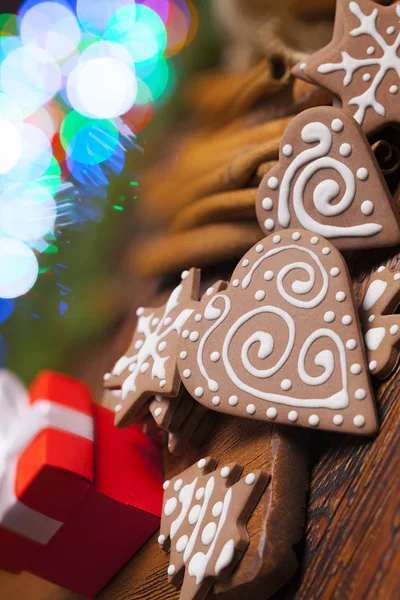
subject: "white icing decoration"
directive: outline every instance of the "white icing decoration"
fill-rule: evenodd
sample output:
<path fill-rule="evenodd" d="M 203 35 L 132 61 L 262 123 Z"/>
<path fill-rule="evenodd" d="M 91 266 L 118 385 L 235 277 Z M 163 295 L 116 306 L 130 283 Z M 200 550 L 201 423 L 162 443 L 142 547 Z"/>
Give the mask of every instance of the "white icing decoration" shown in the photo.
<path fill-rule="evenodd" d="M 364 181 L 368 179 L 369 175 L 369 173 L 367 169 L 363 167 L 362 167 L 358 169 L 356 174 L 357 178 L 361 181 Z"/>
<path fill-rule="evenodd" d="M 374 205 L 372 201 L 366 200 L 367 201 L 363 201 L 361 205 L 361 211 L 364 215 L 368 216 L 372 214 L 374 211 Z"/>
<path fill-rule="evenodd" d="M 309 424 L 314 427 L 318 426 L 320 421 L 319 417 L 316 415 L 311 415 L 308 420 Z"/>
<path fill-rule="evenodd" d="M 194 331 L 190 333 L 189 339 L 194 342 L 198 340 L 199 338 L 199 332 L 195 331 Z"/>
<path fill-rule="evenodd" d="M 395 335 L 397 334 L 399 330 L 399 326 L 397 325 L 392 325 L 390 328 L 390 334 Z"/>
<path fill-rule="evenodd" d="M 262 206 L 264 210 L 272 210 L 273 206 L 273 201 L 271 198 L 267 197 L 262 200 Z"/>
<path fill-rule="evenodd" d="M 273 238 L 273 243 L 280 243 L 281 239 L 281 236 L 279 235 L 275 235 Z"/>
<path fill-rule="evenodd" d="M 225 568 L 230 565 L 233 559 L 234 555 L 234 540 L 232 539 L 227 542 L 222 549 L 220 554 L 216 562 L 215 571 L 217 575 Z"/>
<path fill-rule="evenodd" d="M 345 71 L 343 85 L 347 86 L 352 83 L 354 74 L 358 69 L 372 67 L 371 83 L 364 92 L 351 98 L 347 104 L 358 107 L 353 117 L 359 124 L 363 124 L 367 110 L 372 109 L 378 116 L 386 117 L 386 108 L 377 98 L 377 93 L 380 85 L 388 72 L 396 72 L 399 77 L 400 70 L 400 59 L 398 55 L 398 51 L 400 44 L 400 35 L 398 35 L 392 44 L 387 42 L 377 28 L 377 21 L 379 17 L 380 7 L 375 7 L 369 15 L 365 14 L 356 1 L 348 2 L 349 11 L 361 22 L 359 26 L 350 31 L 350 36 L 355 37 L 368 35 L 380 49 L 380 56 L 374 56 L 375 50 L 372 45 L 366 50 L 370 58 L 361 58 L 353 57 L 346 52 L 342 51 L 341 56 L 341 62 L 321 64 L 318 68 L 318 72 L 324 74 Z M 390 26 L 386 31 L 389 35 L 395 32 L 394 27 Z M 400 17 L 400 9 L 396 5 L 396 13 Z"/>
<path fill-rule="evenodd" d="M 339 414 L 333 417 L 333 423 L 338 426 L 342 425 L 344 420 L 343 416 Z"/>
<path fill-rule="evenodd" d="M 335 319 L 335 313 L 332 311 L 327 311 L 324 315 L 324 321 L 328 323 L 330 323 L 334 321 Z"/>
<path fill-rule="evenodd" d="M 254 415 L 256 411 L 256 408 L 254 404 L 249 404 L 246 408 L 246 412 L 251 415 Z"/>
<path fill-rule="evenodd" d="M 200 386 L 196 388 L 194 392 L 196 397 L 202 397 L 204 393 L 204 389 Z"/>
<path fill-rule="evenodd" d="M 257 253 L 261 253 L 264 249 L 264 246 L 262 244 L 258 244 L 256 247 L 256 249 L 255 249 Z"/>
<path fill-rule="evenodd" d="M 333 267 L 330 271 L 331 276 L 333 277 L 337 277 L 339 275 L 340 271 L 338 267 Z"/>
<path fill-rule="evenodd" d="M 398 91 L 398 86 L 396 85 L 392 85 L 391 87 L 390 85 L 389 92 L 392 94 L 396 94 Z"/>
<path fill-rule="evenodd" d="M 295 411 L 291 411 L 288 413 L 288 417 L 289 421 L 294 422 L 296 422 L 298 419 L 298 413 Z"/>
<path fill-rule="evenodd" d="M 384 327 L 373 328 L 368 330 L 365 335 L 365 339 L 366 347 L 371 351 L 377 350 L 382 342 L 382 341 L 386 334 L 386 331 Z"/>
<path fill-rule="evenodd" d="M 199 469 L 203 469 L 206 465 L 206 459 L 203 458 L 198 461 L 197 465 Z"/>
<path fill-rule="evenodd" d="M 188 338 L 190 333 L 189 330 L 184 330 L 182 333 L 182 338 L 186 339 Z"/>
<path fill-rule="evenodd" d="M 109 380 L 111 378 L 111 374 L 110 373 L 106 373 L 105 375 L 104 373 L 103 380 L 105 381 Z"/>
<path fill-rule="evenodd" d="M 291 389 L 292 388 L 292 384 L 291 380 L 287 379 L 284 379 L 281 383 L 281 389 L 285 391 L 287 391 Z"/>
<path fill-rule="evenodd" d="M 179 357 L 183 360 L 186 359 L 188 355 L 186 351 L 181 351 L 179 356 L 181 356 Z"/>
<path fill-rule="evenodd" d="M 275 225 L 274 220 L 272 219 L 266 219 L 264 222 L 264 227 L 269 231 L 273 229 Z"/>
<path fill-rule="evenodd" d="M 160 416 L 162 412 L 162 408 L 158 407 L 159 408 L 156 408 L 154 413 L 155 415 L 155 417 L 159 417 Z"/>
<path fill-rule="evenodd" d="M 387 282 L 379 279 L 375 279 L 377 280 L 372 281 L 369 286 L 364 297 L 362 307 L 364 311 L 369 311 L 373 307 L 383 294 L 387 286 Z"/>
<path fill-rule="evenodd" d="M 168 566 L 167 572 L 169 576 L 173 576 L 175 574 L 176 570 L 175 566 L 173 565 L 169 565 L 169 568 Z"/>
<path fill-rule="evenodd" d="M 379 273 L 383 272 L 384 271 L 386 267 L 384 266 L 380 266 L 377 271 Z"/>
<path fill-rule="evenodd" d="M 218 362 L 220 358 L 220 353 L 216 351 L 215 351 L 211 353 L 210 358 L 212 362 Z"/>
<path fill-rule="evenodd" d="M 183 377 L 185 378 L 189 378 L 191 375 L 191 370 L 189 369 L 185 369 L 183 372 Z"/>
<path fill-rule="evenodd" d="M 350 315 L 344 315 L 342 318 L 342 323 L 345 325 L 349 325 L 351 324 L 353 319 L 352 318 Z"/>
<path fill-rule="evenodd" d="M 177 499 L 175 498 L 169 498 L 165 504 L 164 510 L 164 514 L 168 517 L 172 515 L 175 511 L 177 506 Z"/>
<path fill-rule="evenodd" d="M 369 363 L 369 369 L 371 372 L 375 370 L 377 366 L 377 362 L 378 361 L 374 360 Z"/>
<path fill-rule="evenodd" d="M 122 406 L 121 404 L 117 404 L 114 409 L 115 413 L 117 414 L 122 410 Z"/>
<path fill-rule="evenodd" d="M 163 545 L 165 541 L 165 536 L 163 535 L 159 535 L 158 539 L 158 543 L 161 545 Z"/>
<path fill-rule="evenodd" d="M 346 348 L 350 350 L 354 350 L 357 346 L 357 343 L 355 339 L 349 339 L 346 343 Z"/>
<path fill-rule="evenodd" d="M 319 238 L 317 236 L 313 236 L 310 241 L 311 241 L 311 244 L 315 245 L 319 242 Z"/>
<path fill-rule="evenodd" d="M 170 481 L 168 480 L 166 480 L 163 484 L 163 488 L 164 490 L 168 489 L 169 485 L 170 485 Z"/>
<path fill-rule="evenodd" d="M 338 302 L 342 302 L 346 299 L 346 295 L 345 292 L 341 291 L 340 291 L 338 292 L 337 292 L 335 297 Z"/>
<path fill-rule="evenodd" d="M 277 178 L 277 177 L 272 176 L 274 177 L 270 177 L 267 182 L 268 187 L 273 190 L 277 189 L 279 182 Z"/>
<path fill-rule="evenodd" d="M 158 347 L 158 350 L 161 352 L 165 350 L 167 346 L 167 342 L 165 341 L 164 341 L 160 343 Z"/>
<path fill-rule="evenodd" d="M 198 504 L 193 506 L 189 513 L 188 520 L 190 525 L 195 525 L 197 522 L 200 515 L 201 509 L 201 505 Z"/>
<path fill-rule="evenodd" d="M 271 419 L 275 419 L 276 418 L 278 413 L 276 408 L 275 407 L 271 407 L 267 409 L 266 413 L 267 417 Z"/>
<path fill-rule="evenodd" d="M 329 247 L 324 247 L 322 250 L 322 254 L 327 255 L 329 255 L 331 251 Z"/>
<path fill-rule="evenodd" d="M 353 420 L 353 422 L 355 426 L 360 428 L 364 426 L 365 424 L 365 420 L 364 416 L 360 415 L 356 415 Z"/>
<path fill-rule="evenodd" d="M 230 474 L 230 472 L 231 472 L 229 467 L 223 467 L 221 470 L 221 475 L 223 478 L 227 478 Z"/>
<path fill-rule="evenodd" d="M 367 394 L 365 390 L 360 388 L 356 390 L 355 394 L 355 398 L 358 400 L 363 400 L 366 398 Z"/>
<path fill-rule="evenodd" d="M 242 262 L 242 266 L 245 267 L 247 267 L 249 265 L 249 261 L 248 259 L 244 259 Z"/>
<path fill-rule="evenodd" d="M 153 318 L 151 323 L 153 327 L 154 326 L 158 325 L 158 324 L 160 321 L 160 319 L 156 317 L 157 318 Z"/>
<path fill-rule="evenodd" d="M 382 225 L 375 223 L 364 223 L 357 225 L 345 227 L 323 224 L 315 220 L 306 210 L 304 206 L 304 195 L 306 187 L 315 174 L 327 169 L 332 169 L 338 173 L 344 182 L 345 191 L 339 202 L 332 204 L 340 192 L 340 185 L 334 179 L 325 179 L 316 186 L 313 192 L 313 203 L 318 212 L 325 217 L 337 216 L 345 212 L 352 205 L 356 192 L 356 187 L 354 174 L 348 166 L 336 159 L 328 156 L 331 149 L 333 140 L 331 132 L 327 126 L 320 122 L 311 122 L 304 126 L 301 132 L 301 138 L 305 143 L 314 145 L 298 154 L 287 168 L 283 177 L 279 192 L 278 221 L 282 227 L 288 228 L 291 220 L 289 205 L 289 200 L 291 196 L 294 211 L 298 220 L 304 228 L 327 238 L 372 236 L 382 230 Z"/>
<path fill-rule="evenodd" d="M 194 318 L 196 322 L 200 322 L 202 319 L 202 315 L 200 314 L 196 314 Z"/>
<path fill-rule="evenodd" d="M 215 535 L 217 528 L 216 523 L 214 522 L 210 522 L 204 528 L 201 536 L 201 540 L 204 545 L 210 545 Z"/>
<path fill-rule="evenodd" d="M 293 154 L 293 148 L 290 144 L 285 144 L 282 150 L 283 155 L 284 153 L 284 156 L 289 157 Z"/>
<path fill-rule="evenodd" d="M 235 279 L 232 281 L 232 285 L 235 287 L 237 287 L 241 284 L 240 283 L 239 279 Z"/>
<path fill-rule="evenodd" d="M 350 370 L 352 374 L 357 375 L 361 373 L 362 369 L 360 364 L 356 363 L 352 365 L 351 364 Z"/>
<path fill-rule="evenodd" d="M 292 235 L 292 239 L 295 241 L 297 241 L 301 239 L 301 233 L 299 232 L 294 232 Z"/>
<path fill-rule="evenodd" d="M 273 279 L 274 275 L 273 271 L 271 270 L 269 270 L 264 273 L 264 280 L 269 281 L 271 281 Z"/>
<path fill-rule="evenodd" d="M 254 296 L 257 301 L 261 301 L 264 300 L 266 294 L 265 293 L 263 290 L 258 290 L 255 294 L 255 296 Z"/>
<path fill-rule="evenodd" d="M 196 500 L 201 500 L 203 498 L 204 494 L 204 487 L 200 487 L 196 492 L 195 496 L 196 498 Z"/>
<path fill-rule="evenodd" d="M 230 396 L 228 401 L 231 406 L 236 406 L 238 404 L 239 400 L 237 396 L 235 395 L 231 395 L 233 396 Z"/>
<path fill-rule="evenodd" d="M 339 152 L 341 156 L 346 157 L 350 156 L 352 149 L 351 145 L 348 143 L 342 143 L 339 148 Z"/>
<path fill-rule="evenodd" d="M 209 296 L 211 296 L 213 294 L 214 290 L 214 288 L 213 287 L 209 287 L 206 291 L 206 295 Z"/>
<path fill-rule="evenodd" d="M 336 118 L 332 121 L 331 126 L 332 130 L 337 133 L 342 131 L 344 127 L 344 125 L 342 121 L 340 119 Z"/>
<path fill-rule="evenodd" d="M 184 551 L 187 545 L 189 539 L 187 535 L 184 535 L 180 537 L 177 542 L 176 547 L 177 552 L 180 553 Z"/>
<path fill-rule="evenodd" d="M 222 399 L 218 396 L 214 396 L 212 399 L 212 403 L 214 406 L 218 406 L 220 404 L 221 400 Z"/>
<path fill-rule="evenodd" d="M 212 509 L 212 515 L 214 518 L 218 518 L 221 514 L 223 509 L 223 503 L 220 501 L 219 501 L 215 503 Z"/>
<path fill-rule="evenodd" d="M 256 479 L 256 477 L 254 473 L 249 473 L 245 478 L 245 483 L 248 485 L 253 485 Z"/>

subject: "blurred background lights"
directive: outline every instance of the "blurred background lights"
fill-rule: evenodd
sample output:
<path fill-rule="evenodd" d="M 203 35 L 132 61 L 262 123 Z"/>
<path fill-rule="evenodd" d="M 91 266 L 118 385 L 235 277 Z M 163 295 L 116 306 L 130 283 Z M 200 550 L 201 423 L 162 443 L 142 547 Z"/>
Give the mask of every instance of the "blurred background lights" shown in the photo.
<path fill-rule="evenodd" d="M 126 153 L 136 148 L 135 135 L 151 121 L 155 108 L 169 95 L 175 84 L 174 68 L 169 59 L 193 39 L 197 28 L 197 14 L 193 0 L 25 0 L 17 15 L 0 14 L 0 304 L 0 322 L 12 313 L 14 304 L 8 300 L 29 292 L 40 272 L 36 255 L 55 247 L 55 240 L 67 230 L 82 230 L 88 221 L 99 222 L 104 214 L 110 177 L 121 173 L 127 164 Z"/>
<path fill-rule="evenodd" d="M 12 122 L 0 117 L 0 175 L 3 175 L 11 170 L 15 166 L 19 159 L 21 154 L 21 139 L 18 130 Z"/>
<path fill-rule="evenodd" d="M 15 298 L 23 295 L 31 289 L 36 281 L 38 274 L 38 262 L 34 253 L 29 247 L 19 240 L 8 238 L 0 238 L 0 298 Z"/>

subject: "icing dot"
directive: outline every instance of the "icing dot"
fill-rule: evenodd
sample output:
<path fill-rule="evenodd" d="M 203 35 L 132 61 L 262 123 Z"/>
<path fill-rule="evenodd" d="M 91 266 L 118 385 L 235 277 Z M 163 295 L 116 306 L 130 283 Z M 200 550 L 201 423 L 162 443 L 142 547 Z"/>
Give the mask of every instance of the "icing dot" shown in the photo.
<path fill-rule="evenodd" d="M 257 301 L 261 301 L 264 300 L 265 296 L 265 292 L 262 290 L 258 290 L 255 294 L 255 298 Z"/>
<path fill-rule="evenodd" d="M 214 406 L 218 406 L 220 404 L 221 400 L 219 396 L 214 396 L 212 399 L 212 403 Z"/>
<path fill-rule="evenodd" d="M 290 144 L 286 144 L 283 148 L 282 150 L 283 154 L 287 157 L 290 157 L 293 153 L 293 148 Z"/>
<path fill-rule="evenodd" d="M 188 277 L 189 273 L 189 271 L 188 270 L 184 270 L 181 274 L 181 279 L 184 280 Z"/>
<path fill-rule="evenodd" d="M 161 341 L 158 347 L 159 351 L 161 352 L 165 350 L 167 346 L 167 342 L 166 341 L 162 341 L 162 343 Z"/>
<path fill-rule="evenodd" d="M 398 325 L 394 325 L 390 327 L 390 334 L 395 335 L 397 334 L 399 330 L 399 326 Z"/>
<path fill-rule="evenodd" d="M 227 466 L 222 468 L 220 473 L 223 478 L 227 478 L 230 474 L 231 471 L 229 467 L 228 468 Z"/>
<path fill-rule="evenodd" d="M 189 332 L 188 330 L 184 330 L 182 333 L 182 338 L 187 339 L 189 336 Z"/>
<path fill-rule="evenodd" d="M 215 351 L 211 353 L 210 358 L 212 362 L 217 362 L 220 358 L 220 353 L 216 351 Z"/>
<path fill-rule="evenodd" d="M 168 488 L 170 484 L 170 480 L 166 480 L 163 484 L 163 488 L 164 490 L 168 489 Z"/>
<path fill-rule="evenodd" d="M 251 415 L 254 415 L 256 411 L 256 408 L 254 404 L 249 404 L 246 408 L 246 412 Z"/>
<path fill-rule="evenodd" d="M 215 392 L 216 392 L 219 390 L 219 386 L 217 382 L 214 380 L 210 380 L 208 383 L 208 387 L 210 391 Z"/>
<path fill-rule="evenodd" d="M 180 553 L 184 551 L 187 545 L 189 539 L 187 535 L 182 535 L 178 540 L 176 546 L 176 551 Z"/>
<path fill-rule="evenodd" d="M 317 236 L 313 236 L 310 241 L 311 241 L 311 244 L 316 245 L 318 243 L 319 239 Z"/>
<path fill-rule="evenodd" d="M 375 315 L 370 315 L 368 319 L 368 322 L 371 323 L 375 320 Z"/>
<path fill-rule="evenodd" d="M 292 235 L 292 239 L 296 241 L 298 241 L 301 237 L 301 233 L 299 232 L 294 232 Z"/>
<path fill-rule="evenodd" d="M 161 545 L 163 545 L 165 541 L 165 537 L 164 535 L 160 535 L 158 538 L 158 543 Z"/>
<path fill-rule="evenodd" d="M 355 398 L 358 400 L 363 400 L 366 398 L 367 394 L 367 393 L 364 389 L 360 388 L 356 390 L 355 394 Z"/>
<path fill-rule="evenodd" d="M 254 473 L 249 473 L 245 478 L 245 483 L 248 485 L 253 485 L 255 481 L 256 477 Z"/>
<path fill-rule="evenodd" d="M 333 423 L 338 426 L 342 425 L 344 420 L 342 415 L 338 414 L 333 417 Z"/>
<path fill-rule="evenodd" d="M 267 184 L 269 188 L 273 190 L 277 189 L 279 182 L 277 178 L 278 177 L 270 177 L 268 180 Z"/>
<path fill-rule="evenodd" d="M 175 491 L 179 491 L 181 489 L 183 482 L 183 481 L 181 478 L 175 481 L 174 486 L 173 486 Z"/>
<path fill-rule="evenodd" d="M 197 387 L 194 392 L 196 397 L 202 397 L 204 393 L 204 391 L 202 387 Z"/>
<path fill-rule="evenodd" d="M 386 267 L 384 266 L 380 266 L 377 271 L 379 272 L 377 273 L 380 273 L 384 271 Z"/>
<path fill-rule="evenodd" d="M 145 309 L 143 307 L 139 307 L 136 311 L 136 315 L 139 316 L 143 315 Z"/>
<path fill-rule="evenodd" d="M 280 385 L 282 390 L 286 391 L 291 389 L 292 385 L 292 383 L 290 379 L 284 379 L 281 383 Z"/>
<path fill-rule="evenodd" d="M 367 216 L 373 213 L 374 209 L 374 205 L 372 201 L 368 200 L 364 201 L 363 201 L 361 205 L 361 212 L 365 215 Z"/>
<path fill-rule="evenodd" d="M 164 510 L 164 514 L 168 517 L 172 515 L 176 509 L 177 505 L 177 499 L 175 498 L 169 498 L 165 504 Z"/>
<path fill-rule="evenodd" d="M 364 426 L 365 424 L 365 420 L 364 416 L 360 415 L 356 415 L 353 420 L 353 422 L 355 426 L 360 428 Z"/>
<path fill-rule="evenodd" d="M 214 288 L 213 287 L 209 287 L 206 291 L 206 295 L 209 296 L 211 296 L 214 291 Z"/>
<path fill-rule="evenodd" d="M 356 174 L 358 179 L 362 181 L 364 181 L 368 178 L 369 174 L 368 170 L 366 168 L 362 167 L 358 169 Z"/>
<path fill-rule="evenodd" d="M 169 576 L 173 576 L 175 574 L 176 570 L 175 566 L 173 565 L 169 565 L 167 572 Z"/>
<path fill-rule="evenodd" d="M 352 149 L 351 145 L 347 143 L 344 143 L 340 145 L 339 152 L 342 155 L 340 156 L 346 157 L 350 155 L 352 151 Z"/>
<path fill-rule="evenodd" d="M 249 261 L 248 259 L 244 259 L 242 262 L 242 266 L 245 267 L 247 267 L 249 265 Z"/>
<path fill-rule="evenodd" d="M 115 413 L 119 413 L 122 409 L 122 405 L 121 404 L 117 404 L 114 409 Z"/>
<path fill-rule="evenodd" d="M 234 279 L 232 283 L 232 284 L 234 287 L 238 287 L 240 283 L 239 280 L 240 279 Z"/>
<path fill-rule="evenodd" d="M 304 70 L 306 68 L 307 64 L 303 62 L 304 63 L 300 63 L 299 65 L 299 69 L 301 70 Z"/>
<path fill-rule="evenodd" d="M 275 419 L 276 418 L 278 413 L 277 414 L 277 409 L 273 407 L 271 407 L 267 409 L 266 413 L 267 417 L 271 419 Z"/>
<path fill-rule="evenodd" d="M 389 26 L 386 30 L 387 34 L 392 35 L 395 31 L 395 27 L 393 26 Z"/>
<path fill-rule="evenodd" d="M 352 322 L 352 317 L 349 315 L 344 315 L 342 319 L 342 323 L 345 325 L 350 325 Z"/>
<path fill-rule="evenodd" d="M 156 317 L 157 318 L 153 318 L 152 322 L 151 322 L 153 326 L 159 325 L 158 324 L 160 320 L 160 319 Z"/>
<path fill-rule="evenodd" d="M 156 393 L 155 398 L 157 402 L 161 402 L 163 400 L 163 396 L 159 394 L 157 394 Z"/>
<path fill-rule="evenodd" d="M 319 416 L 314 414 L 310 416 L 308 420 L 309 424 L 314 427 L 318 426 L 320 422 Z"/>
<path fill-rule="evenodd" d="M 351 364 L 350 370 L 352 374 L 356 375 L 360 374 L 362 369 L 360 364 L 356 363 L 352 365 Z"/>
<path fill-rule="evenodd" d="M 269 281 L 273 279 L 274 275 L 273 271 L 269 270 L 264 273 L 264 280 Z"/>
<path fill-rule="evenodd" d="M 203 498 L 204 494 L 204 487 L 200 487 L 196 492 L 195 496 L 197 500 L 201 500 Z"/>
<path fill-rule="evenodd" d="M 162 412 L 162 408 L 161 407 L 157 407 L 159 408 L 156 408 L 154 412 L 155 416 L 155 417 L 159 417 L 160 416 Z"/>
<path fill-rule="evenodd" d="M 257 253 L 261 253 L 264 249 L 264 246 L 262 244 L 258 244 L 256 247 L 256 249 L 255 249 Z"/>
<path fill-rule="evenodd" d="M 332 311 L 327 311 L 324 315 L 324 321 L 328 323 L 330 323 L 334 321 L 336 316 L 334 312 Z"/>
<path fill-rule="evenodd" d="M 262 206 L 264 210 L 271 210 L 273 207 L 273 200 L 271 199 L 272 198 L 266 197 L 262 200 Z"/>
<path fill-rule="evenodd" d="M 137 340 L 135 343 L 135 349 L 140 349 L 143 345 L 143 340 Z"/>
<path fill-rule="evenodd" d="M 223 503 L 220 501 L 219 501 L 215 503 L 212 508 L 212 515 L 214 518 L 218 518 L 221 514 L 223 509 Z"/>
<path fill-rule="evenodd" d="M 215 535 L 215 534 L 217 527 L 215 523 L 213 522 L 209 522 L 205 527 L 203 531 L 201 536 L 201 540 L 204 545 L 209 545 L 212 541 Z"/>
<path fill-rule="evenodd" d="M 357 343 L 355 339 L 349 339 L 346 343 L 346 348 L 350 350 L 354 350 L 357 346 Z"/>
<path fill-rule="evenodd" d="M 331 127 L 334 132 L 339 132 L 343 130 L 344 126 L 343 122 L 339 119 L 337 118 L 333 120 L 331 124 Z"/>
<path fill-rule="evenodd" d="M 390 85 L 389 92 L 392 94 L 396 94 L 398 91 L 398 86 L 394 85 L 392 85 L 391 87 Z"/>
<path fill-rule="evenodd" d="M 279 243 L 281 240 L 281 236 L 279 235 L 275 235 L 273 238 L 272 242 L 276 244 Z"/>
<path fill-rule="evenodd" d="M 274 227 L 274 221 L 271 219 L 266 219 L 264 222 L 264 227 L 268 230 L 272 230 Z"/>
<path fill-rule="evenodd" d="M 377 365 L 377 361 L 375 360 L 374 360 L 369 363 L 369 369 L 370 371 L 374 371 L 376 369 Z"/>
<path fill-rule="evenodd" d="M 199 469 L 203 469 L 206 465 L 206 459 L 203 458 L 198 461 L 197 465 Z"/>
<path fill-rule="evenodd" d="M 110 373 L 106 373 L 105 375 L 104 373 L 103 380 L 105 381 L 109 380 L 111 378 L 111 374 Z"/>
<path fill-rule="evenodd" d="M 179 356 L 181 356 L 179 357 L 183 360 L 187 358 L 187 352 L 185 351 L 181 351 Z"/>
<path fill-rule="evenodd" d="M 167 326 L 170 324 L 171 324 L 172 320 L 171 317 L 166 317 L 164 320 L 164 325 Z"/>
<path fill-rule="evenodd" d="M 140 372 L 142 373 L 146 373 L 146 372 L 149 368 L 150 367 L 149 363 L 145 362 L 145 364 L 144 362 L 140 368 Z"/>
<path fill-rule="evenodd" d="M 338 302 L 342 302 L 346 299 L 346 295 L 345 292 L 341 291 L 340 291 L 335 295 L 336 299 Z"/>
<path fill-rule="evenodd" d="M 239 398 L 235 395 L 233 395 L 229 397 L 228 401 L 231 406 L 236 406 L 238 404 L 239 400 Z"/>
<path fill-rule="evenodd" d="M 375 48 L 373 46 L 369 46 L 367 49 L 367 54 L 370 55 L 374 54 L 375 52 Z"/>
<path fill-rule="evenodd" d="M 333 267 L 330 271 L 331 276 L 333 277 L 337 277 L 339 275 L 340 271 L 338 267 Z"/>
<path fill-rule="evenodd" d="M 166 380 L 161 380 L 159 385 L 160 385 L 161 388 L 165 387 L 166 383 Z"/>
<path fill-rule="evenodd" d="M 371 75 L 369 73 L 365 73 L 362 78 L 363 78 L 364 82 L 365 80 L 366 82 L 371 80 Z"/>
<path fill-rule="evenodd" d="M 290 411 L 288 415 L 288 419 L 292 422 L 296 422 L 298 419 L 298 413 L 295 411 Z"/>
<path fill-rule="evenodd" d="M 189 369 L 185 369 L 183 372 L 183 376 L 186 378 L 190 378 L 191 374 L 191 370 Z"/>
<path fill-rule="evenodd" d="M 193 506 L 189 513 L 188 520 L 190 525 L 194 525 L 198 521 L 200 514 L 201 510 L 201 506 L 198 504 L 194 506 Z"/>
<path fill-rule="evenodd" d="M 326 255 L 330 254 L 331 251 L 329 247 L 324 247 L 322 250 L 322 254 Z"/>
<path fill-rule="evenodd" d="M 194 331 L 190 333 L 189 339 L 194 342 L 198 340 L 199 338 L 199 332 L 195 331 Z"/>
<path fill-rule="evenodd" d="M 194 316 L 196 322 L 200 322 L 202 319 L 202 315 L 200 314 L 196 314 L 195 317 Z"/>
<path fill-rule="evenodd" d="M 400 273 L 398 273 L 394 276 L 394 280 L 396 281 L 400 279 Z"/>

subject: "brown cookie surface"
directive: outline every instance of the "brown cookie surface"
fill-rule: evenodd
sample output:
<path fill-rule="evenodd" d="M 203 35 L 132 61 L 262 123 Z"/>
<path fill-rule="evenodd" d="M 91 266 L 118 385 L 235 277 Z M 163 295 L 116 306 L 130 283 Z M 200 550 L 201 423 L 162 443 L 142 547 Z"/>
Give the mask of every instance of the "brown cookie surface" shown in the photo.
<path fill-rule="evenodd" d="M 239 263 L 226 290 L 210 296 L 209 302 L 189 318 L 181 335 L 178 365 L 183 384 L 195 399 L 206 407 L 227 414 L 288 424 L 366 435 L 376 432 L 377 418 L 358 318 L 346 265 L 340 253 L 326 240 L 304 231 L 283 230 L 278 234 L 265 238 L 250 250 Z"/>
<path fill-rule="evenodd" d="M 375 157 L 360 127 L 342 110 L 331 107 L 319 107 L 302 112 L 290 125 L 281 140 L 279 165 L 266 175 L 260 185 L 257 196 L 257 216 L 260 226 L 267 235 L 288 227 L 300 227 L 331 240 L 341 250 L 392 246 L 400 243 L 399 217 Z"/>
<path fill-rule="evenodd" d="M 384 379 L 392 373 L 398 363 L 400 355 L 400 315 L 395 313 L 400 303 L 400 270 L 394 271 L 382 266 L 372 275 L 360 307 L 360 317 L 364 332 L 365 342 L 371 375 L 380 379 Z"/>

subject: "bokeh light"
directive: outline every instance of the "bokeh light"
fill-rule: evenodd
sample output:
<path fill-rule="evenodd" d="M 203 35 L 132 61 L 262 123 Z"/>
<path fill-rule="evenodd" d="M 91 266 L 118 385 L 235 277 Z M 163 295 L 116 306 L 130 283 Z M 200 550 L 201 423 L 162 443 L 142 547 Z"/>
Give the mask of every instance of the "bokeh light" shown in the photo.
<path fill-rule="evenodd" d="M 193 37 L 197 29 L 197 12 L 191 0 L 25 0 L 17 14 L 0 14 L 0 323 L 13 313 L 13 300 L 32 289 L 39 272 L 37 254 L 57 250 L 55 240 L 67 230 L 83 230 L 88 221 L 98 222 L 104 215 L 110 178 L 121 173 L 127 164 L 125 153 L 136 148 L 135 135 L 151 121 L 156 106 L 170 94 L 175 84 L 175 72 L 169 58 L 180 51 Z"/>

